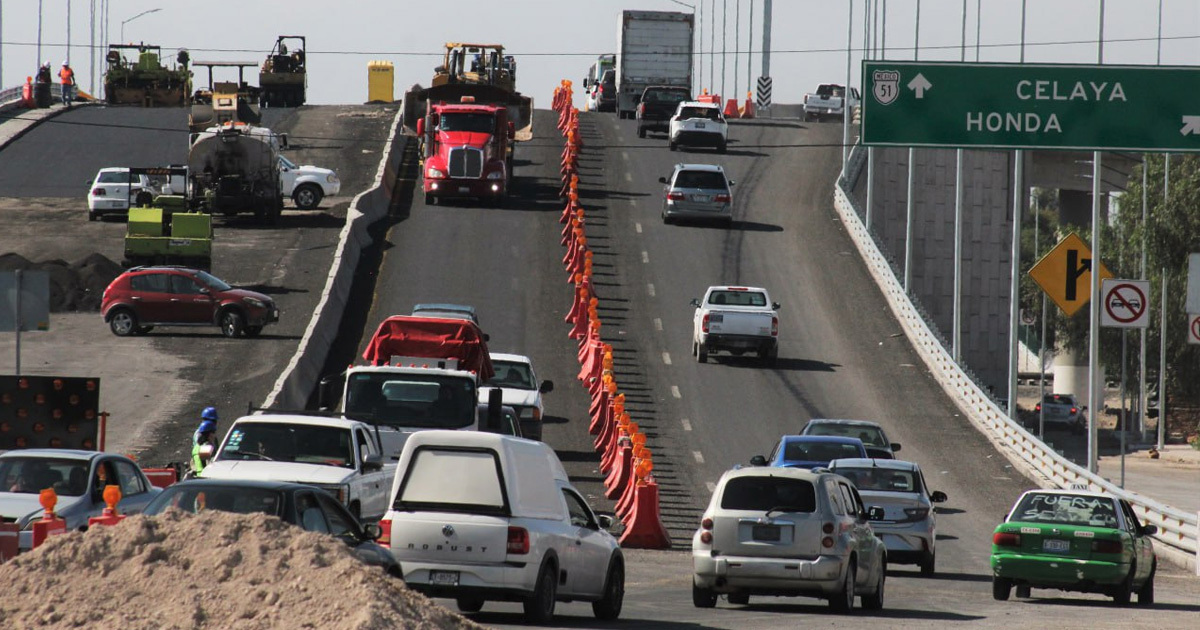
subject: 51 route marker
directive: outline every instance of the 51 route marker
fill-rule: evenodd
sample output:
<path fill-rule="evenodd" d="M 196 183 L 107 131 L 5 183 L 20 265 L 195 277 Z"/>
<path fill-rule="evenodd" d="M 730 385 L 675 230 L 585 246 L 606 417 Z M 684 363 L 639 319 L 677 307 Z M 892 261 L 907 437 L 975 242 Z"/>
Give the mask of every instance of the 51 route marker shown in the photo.
<path fill-rule="evenodd" d="M 923 62 L 913 61 L 863 61 L 862 140 L 864 145 L 906 146 L 1155 151 L 1200 151 L 1200 67 Z"/>

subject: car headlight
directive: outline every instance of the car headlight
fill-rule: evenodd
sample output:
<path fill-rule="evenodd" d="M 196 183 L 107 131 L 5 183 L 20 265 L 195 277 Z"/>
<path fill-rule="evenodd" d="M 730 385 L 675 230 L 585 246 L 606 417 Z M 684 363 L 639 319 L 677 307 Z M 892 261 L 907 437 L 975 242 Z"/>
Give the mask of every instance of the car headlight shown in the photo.
<path fill-rule="evenodd" d="M 336 183 L 338 182 L 338 178 L 335 173 L 331 173 L 327 176 L 326 181 L 329 183 Z"/>
<path fill-rule="evenodd" d="M 256 308 L 265 308 L 266 304 L 262 301 L 252 297 L 243 297 L 243 301 L 248 304 Z"/>
<path fill-rule="evenodd" d="M 503 179 L 504 175 L 503 171 L 493 171 L 487 175 L 487 180 L 496 180 Z"/>
<path fill-rule="evenodd" d="M 435 168 L 427 168 L 426 176 L 430 178 L 444 178 L 445 174 L 441 171 Z"/>

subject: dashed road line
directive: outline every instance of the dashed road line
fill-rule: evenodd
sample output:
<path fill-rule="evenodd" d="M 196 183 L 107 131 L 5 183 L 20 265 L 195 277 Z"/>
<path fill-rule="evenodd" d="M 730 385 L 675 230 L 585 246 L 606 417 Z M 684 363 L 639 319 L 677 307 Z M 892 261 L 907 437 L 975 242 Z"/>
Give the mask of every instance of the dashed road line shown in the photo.
<path fill-rule="evenodd" d="M 680 421 L 684 431 L 692 431 L 692 427 L 690 421 L 686 418 L 682 418 Z"/>
<path fill-rule="evenodd" d="M 656 293 L 654 285 L 650 282 L 647 286 L 648 293 L 650 297 L 655 297 Z"/>
<path fill-rule="evenodd" d="M 711 493 L 715 492 L 716 488 L 716 484 L 713 482 L 708 482 L 707 481 L 706 486 L 710 493 Z"/>
<path fill-rule="evenodd" d="M 631 158 L 630 157 L 627 151 L 622 151 L 622 158 L 627 161 Z"/>
<path fill-rule="evenodd" d="M 626 171 L 625 176 L 626 181 L 631 182 L 632 182 L 633 178 L 632 179 L 632 174 Z"/>
<path fill-rule="evenodd" d="M 671 392 L 674 398 L 678 399 L 682 399 L 681 393 L 678 386 L 672 385 L 671 388 Z"/>
<path fill-rule="evenodd" d="M 663 326 L 661 318 L 654 318 L 653 321 L 654 327 L 656 331 L 663 331 Z"/>
<path fill-rule="evenodd" d="M 649 263 L 649 259 L 648 252 L 642 250 L 641 254 L 642 262 L 645 263 Z"/>
<path fill-rule="evenodd" d="M 638 234 L 642 233 L 642 226 L 640 222 L 635 222 L 635 229 Z"/>
<path fill-rule="evenodd" d="M 701 451 L 693 451 L 692 453 L 694 458 L 698 464 L 704 464 L 705 460 L 703 455 Z"/>
<path fill-rule="evenodd" d="M 673 364 L 672 363 L 671 358 L 669 352 L 663 352 L 662 357 L 664 364 L 669 365 Z"/>

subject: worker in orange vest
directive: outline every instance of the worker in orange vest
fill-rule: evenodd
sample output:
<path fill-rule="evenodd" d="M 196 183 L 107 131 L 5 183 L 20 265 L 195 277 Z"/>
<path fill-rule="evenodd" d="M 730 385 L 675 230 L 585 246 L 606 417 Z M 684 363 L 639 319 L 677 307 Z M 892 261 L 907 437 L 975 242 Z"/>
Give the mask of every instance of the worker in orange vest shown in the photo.
<path fill-rule="evenodd" d="M 75 74 L 68 61 L 64 60 L 59 75 L 61 82 L 62 103 L 70 109 L 75 85 Z"/>

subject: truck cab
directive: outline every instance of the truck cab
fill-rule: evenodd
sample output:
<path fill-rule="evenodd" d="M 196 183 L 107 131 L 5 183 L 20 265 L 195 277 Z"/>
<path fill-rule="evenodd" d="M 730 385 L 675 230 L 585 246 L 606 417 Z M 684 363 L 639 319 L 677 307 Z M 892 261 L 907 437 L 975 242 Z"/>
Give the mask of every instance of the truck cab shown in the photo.
<path fill-rule="evenodd" d="M 424 203 L 433 204 L 443 198 L 476 198 L 498 206 L 502 205 L 510 181 L 512 165 L 512 146 L 515 130 L 508 117 L 508 110 L 504 105 L 476 104 L 472 96 L 464 96 L 459 103 L 430 103 L 428 116 L 417 121 L 417 132 L 421 145 Z"/>

